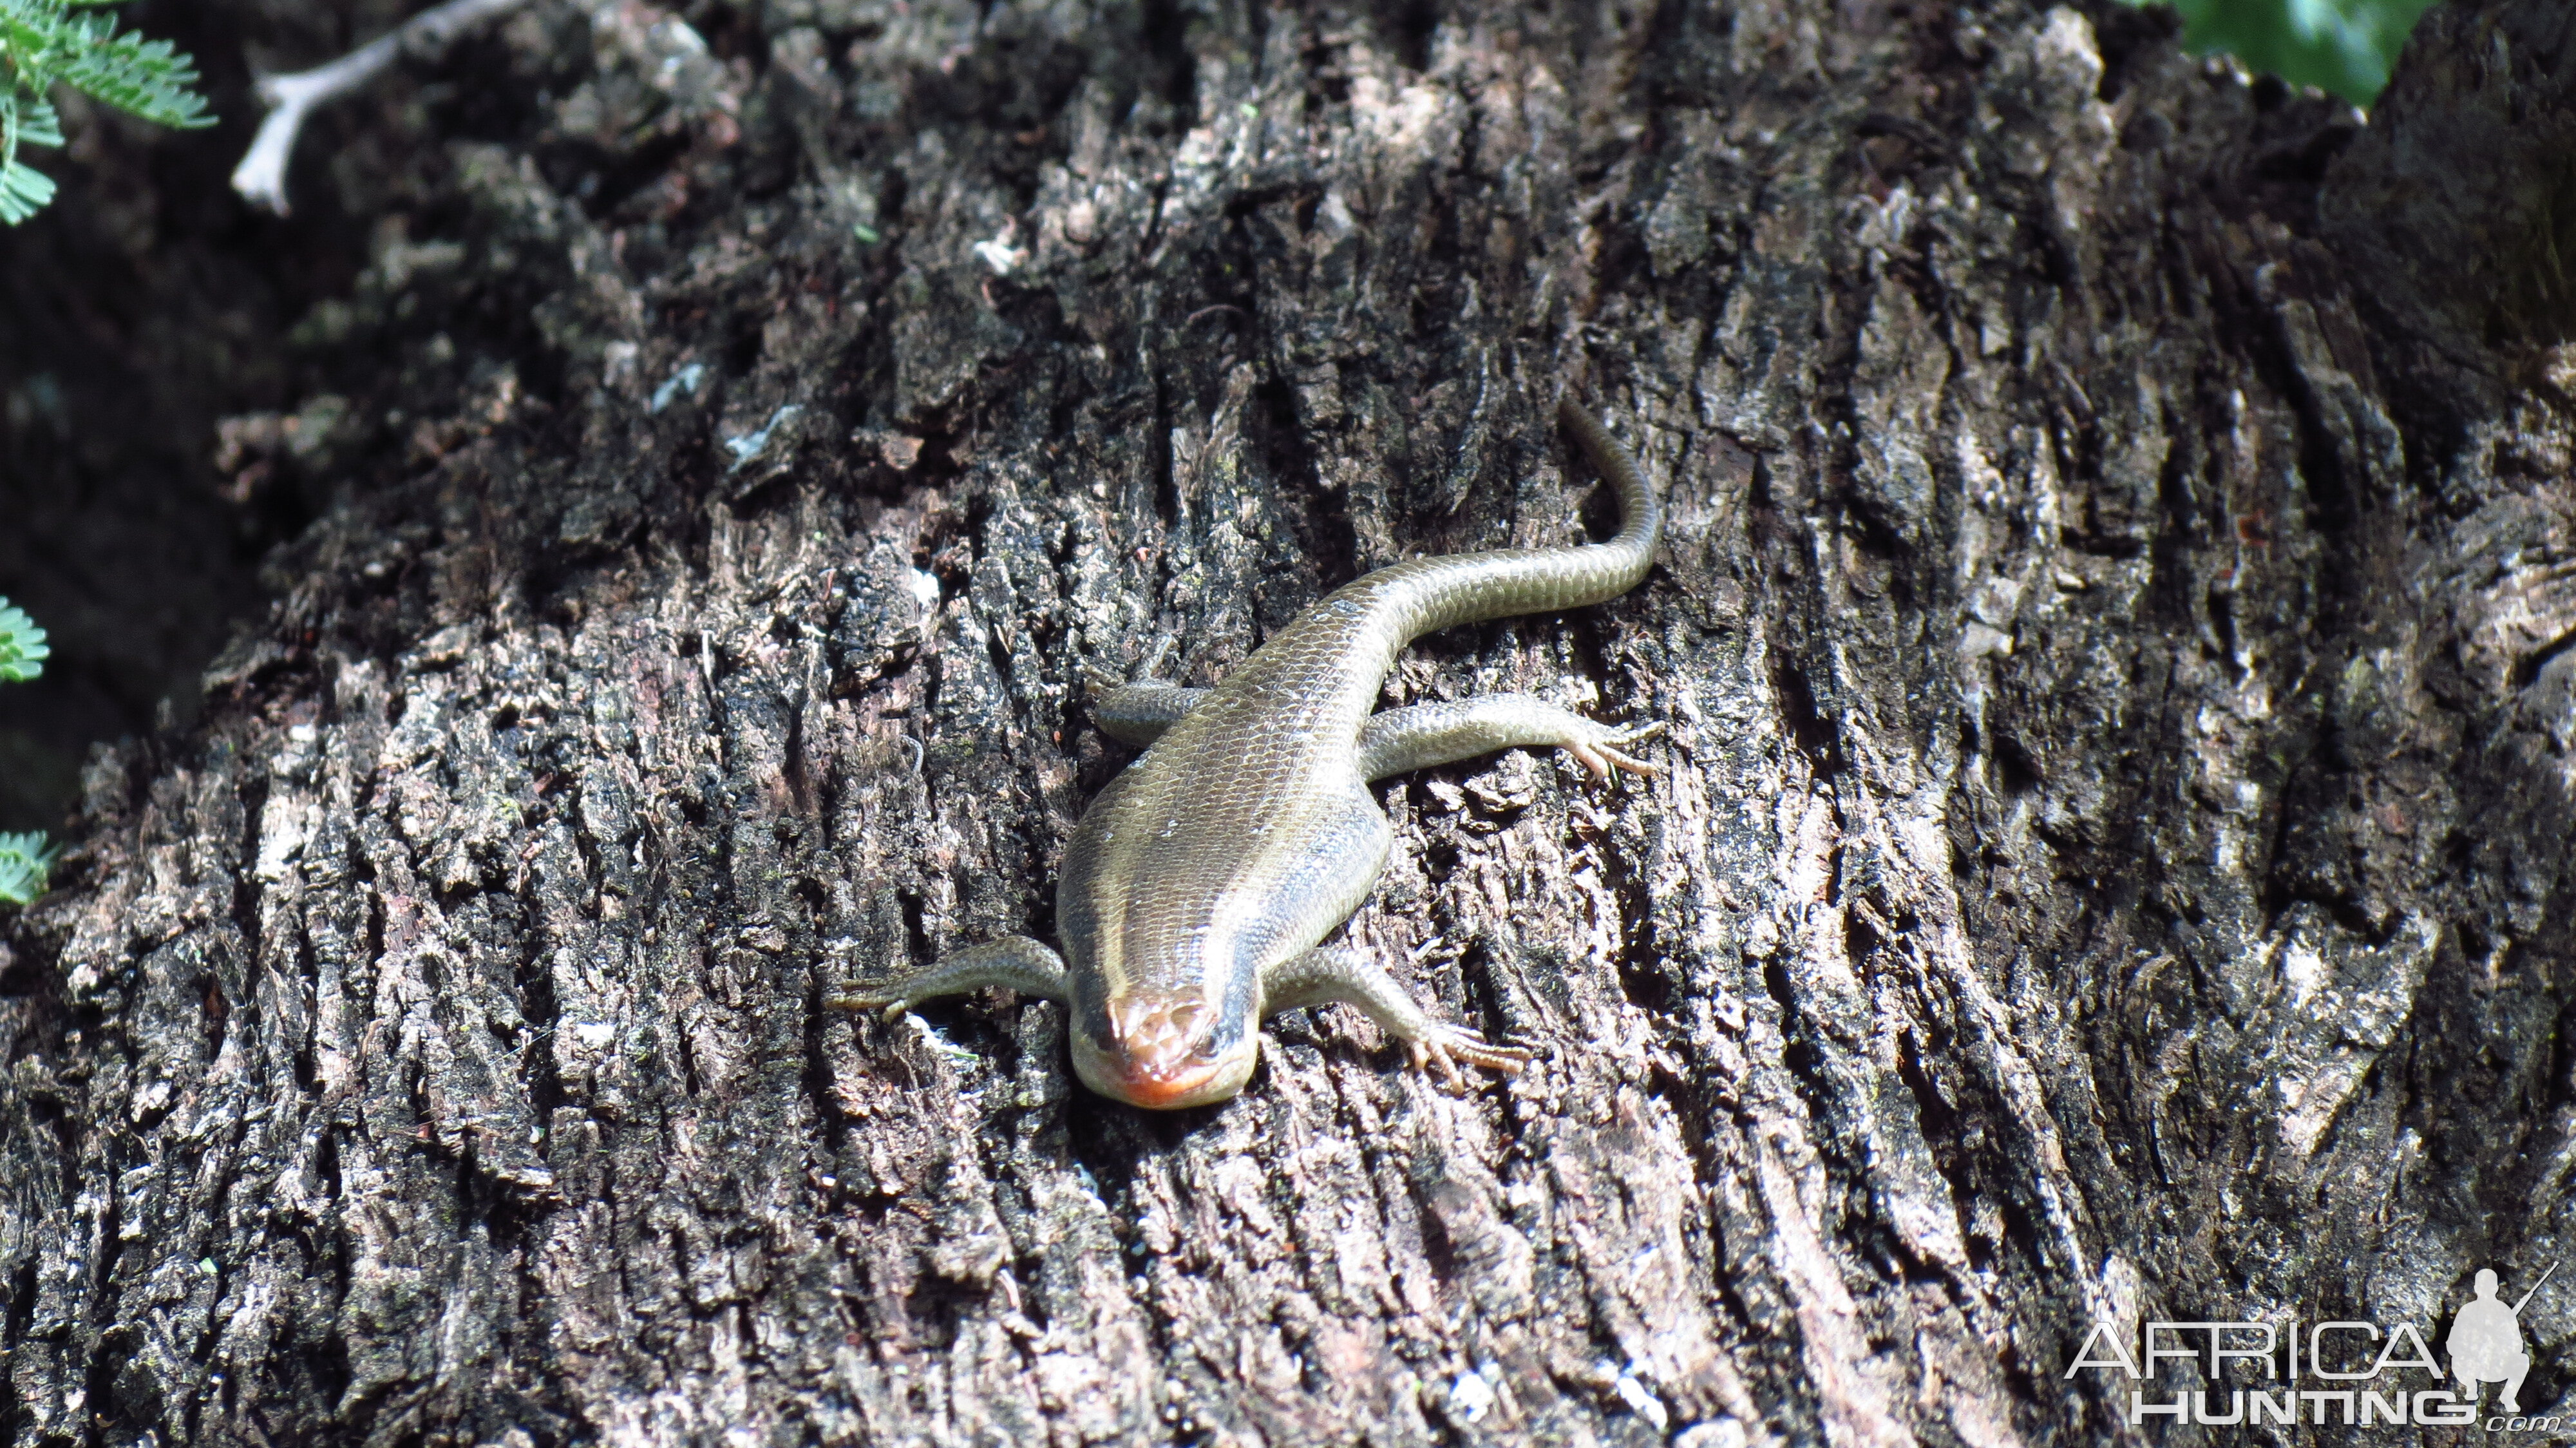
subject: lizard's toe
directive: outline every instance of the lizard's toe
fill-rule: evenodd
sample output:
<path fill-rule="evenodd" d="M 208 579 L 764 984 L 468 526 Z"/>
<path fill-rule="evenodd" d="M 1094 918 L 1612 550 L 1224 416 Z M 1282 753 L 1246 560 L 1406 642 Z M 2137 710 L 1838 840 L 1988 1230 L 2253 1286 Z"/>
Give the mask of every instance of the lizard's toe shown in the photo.
<path fill-rule="evenodd" d="M 1471 1043 L 1458 1043 L 1455 1047 L 1457 1053 L 1476 1066 L 1507 1076 L 1516 1076 L 1535 1053 L 1525 1048 L 1489 1044 L 1479 1041 Z"/>
<path fill-rule="evenodd" d="M 1442 1040 L 1435 1037 L 1405 1042 L 1414 1069 L 1438 1076 L 1442 1089 L 1451 1094 L 1464 1094 L 1465 1084 Z"/>
<path fill-rule="evenodd" d="M 889 1022 L 898 1020 L 910 1010 L 911 1001 L 902 995 L 863 990 L 830 998 L 824 1001 L 825 1007 L 854 1012 L 881 1009 Z"/>
<path fill-rule="evenodd" d="M 1662 767 L 1647 763 L 1624 752 L 1619 746 L 1632 746 L 1652 739 L 1663 733 L 1666 727 L 1661 720 L 1624 729 L 1600 731 L 1590 737 L 1569 742 L 1564 746 L 1598 782 L 1607 783 L 1615 770 L 1651 777 L 1664 773 Z"/>
<path fill-rule="evenodd" d="M 1660 776 L 1665 772 L 1664 768 L 1635 758 L 1615 749 L 1602 747 L 1599 752 L 1609 763 L 1626 772 L 1649 777 Z M 1605 771 L 1602 778 L 1608 778 Z"/>
<path fill-rule="evenodd" d="M 1464 1094 L 1468 1085 L 1458 1067 L 1459 1060 L 1507 1076 L 1516 1075 L 1534 1054 L 1522 1048 L 1489 1044 L 1477 1032 L 1465 1027 L 1443 1026 L 1434 1037 L 1405 1043 L 1415 1068 L 1440 1075 L 1444 1087 L 1453 1094 Z"/>

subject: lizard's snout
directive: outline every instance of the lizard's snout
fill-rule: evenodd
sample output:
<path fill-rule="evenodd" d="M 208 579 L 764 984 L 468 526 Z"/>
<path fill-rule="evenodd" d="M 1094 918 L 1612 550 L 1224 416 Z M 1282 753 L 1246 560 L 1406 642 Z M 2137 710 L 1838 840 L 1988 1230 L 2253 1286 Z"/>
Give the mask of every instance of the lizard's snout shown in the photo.
<path fill-rule="evenodd" d="M 1210 1103 L 1233 1095 L 1250 1073 L 1252 1052 L 1223 1050 L 1216 1038 L 1218 1011 L 1200 995 L 1190 994 L 1141 994 L 1111 1003 L 1109 1010 L 1110 1037 L 1094 1062 L 1076 1061 L 1096 1089 L 1140 1107 L 1164 1109 Z"/>
<path fill-rule="evenodd" d="M 1109 1015 L 1118 1041 L 1139 1059 L 1165 1060 L 1184 1057 L 1207 1039 L 1215 1014 L 1198 995 L 1139 995 L 1111 1004 Z"/>

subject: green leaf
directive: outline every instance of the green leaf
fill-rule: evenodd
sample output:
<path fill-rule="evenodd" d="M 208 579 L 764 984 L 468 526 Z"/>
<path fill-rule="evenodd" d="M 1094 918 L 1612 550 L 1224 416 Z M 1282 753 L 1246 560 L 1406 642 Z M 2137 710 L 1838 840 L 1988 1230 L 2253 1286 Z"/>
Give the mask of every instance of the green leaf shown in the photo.
<path fill-rule="evenodd" d="M 32 903 L 48 889 L 50 869 L 58 857 L 58 851 L 47 845 L 43 833 L 0 833 L 0 905 L 24 906 Z"/>
<path fill-rule="evenodd" d="M 10 605 L 5 597 L 0 597 L 0 681 L 20 682 L 36 678 L 42 672 L 42 661 L 50 655 L 46 631 L 37 625 L 20 609 Z"/>
<path fill-rule="evenodd" d="M 2317 86 L 2366 106 L 2384 86 L 2397 53 L 2430 0 L 2174 0 L 2185 23 L 2183 42 L 2192 53 L 2222 52 L 2234 56 L 2253 71 L 2273 73 L 2294 84 Z"/>
<path fill-rule="evenodd" d="M 17 223 L 51 200 L 55 183 L 20 160 L 21 146 L 63 144 L 59 116 L 46 97 L 54 83 L 67 84 L 105 103 L 159 124 L 191 129 L 213 123 L 203 97 L 192 89 L 199 77 L 191 59 L 165 42 L 118 30 L 114 18 L 87 11 L 114 0 L 0 0 L 0 222 Z"/>
<path fill-rule="evenodd" d="M 203 97 L 189 89 L 199 78 L 191 58 L 176 51 L 169 41 L 146 39 L 136 32 L 113 34 L 113 21 L 101 16 L 73 21 L 72 26 L 82 33 L 82 48 L 60 70 L 57 78 L 86 94 L 157 124 L 180 128 L 196 128 L 214 124 Z"/>
<path fill-rule="evenodd" d="M 52 179 L 15 160 L 0 164 L 0 222 L 15 224 L 25 219 L 48 202 L 55 193 L 56 187 Z"/>
<path fill-rule="evenodd" d="M 58 113 L 49 100 L 35 99 L 21 108 L 14 108 L 18 143 L 59 146 L 64 143 Z"/>

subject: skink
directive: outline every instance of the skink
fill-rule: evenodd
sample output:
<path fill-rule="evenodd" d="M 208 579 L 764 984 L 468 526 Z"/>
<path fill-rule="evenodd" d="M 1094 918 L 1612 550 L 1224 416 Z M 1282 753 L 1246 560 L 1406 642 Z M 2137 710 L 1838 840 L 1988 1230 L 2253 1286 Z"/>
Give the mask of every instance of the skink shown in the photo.
<path fill-rule="evenodd" d="M 1517 746 L 1562 747 L 1603 781 L 1613 768 L 1655 772 L 1618 749 L 1654 731 L 1618 731 L 1531 696 L 1497 695 L 1372 712 L 1397 653 L 1417 636 L 1454 624 L 1581 606 L 1620 596 L 1646 577 L 1660 531 L 1660 509 L 1633 461 L 1595 418 L 1566 402 L 1559 416 L 1621 498 L 1623 527 L 1607 544 L 1432 556 L 1379 569 L 1339 589 L 1274 636 L 1213 689 L 1147 681 L 1111 687 L 1095 700 L 1095 720 L 1111 737 L 1147 748 L 1092 803 L 1069 842 L 1057 891 L 1057 927 L 1064 954 L 1020 935 L 969 948 L 918 972 L 828 1002 L 898 1016 L 924 1000 L 997 985 L 1068 1006 L 1075 1072 L 1095 1092 L 1145 1108 L 1180 1108 L 1233 1097 L 1255 1070 L 1261 1019 L 1281 1010 L 1338 1001 L 1355 1006 L 1406 1047 L 1415 1068 L 1436 1067 L 1454 1088 L 1459 1060 L 1510 1074 L 1530 1055 L 1431 1016 L 1371 958 L 1320 942 L 1362 904 L 1381 873 L 1393 832 L 1366 784 L 1389 775 Z"/>

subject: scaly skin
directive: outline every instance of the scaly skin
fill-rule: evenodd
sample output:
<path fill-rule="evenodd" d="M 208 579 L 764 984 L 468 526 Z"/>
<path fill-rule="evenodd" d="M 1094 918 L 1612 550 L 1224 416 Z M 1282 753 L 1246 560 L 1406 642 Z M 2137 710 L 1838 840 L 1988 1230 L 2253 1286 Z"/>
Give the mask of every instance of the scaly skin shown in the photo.
<path fill-rule="evenodd" d="M 1070 1006 L 1075 1070 L 1094 1091 L 1143 1107 L 1170 1108 L 1218 1102 L 1237 1093 L 1257 1063 L 1258 1021 L 1277 1010 L 1338 1000 L 1357 1006 L 1455 1085 L 1455 1057 L 1508 1074 L 1529 1056 L 1428 1016 L 1379 966 L 1346 950 L 1317 948 L 1372 890 L 1391 844 L 1391 827 L 1365 785 L 1374 778 L 1517 745 L 1565 747 L 1601 779 L 1613 768 L 1653 772 L 1615 748 L 1653 731 L 1616 732 L 1532 697 L 1501 695 L 1371 714 L 1395 655 L 1416 636 L 1453 624 L 1582 606 L 1622 595 L 1646 577 L 1660 529 L 1660 510 L 1633 462 L 1599 423 L 1568 401 L 1559 416 L 1622 498 L 1623 528 L 1609 543 L 1539 550 L 1498 550 L 1407 561 L 1363 576 L 1313 607 L 1211 690 L 1149 682 L 1108 689 L 1094 711 L 1106 732 L 1150 747 L 1096 798 L 1069 842 L 1056 904 L 1064 957 L 1022 936 L 967 950 L 920 972 L 830 1003 L 902 1013 L 924 999 L 1000 984 Z"/>

